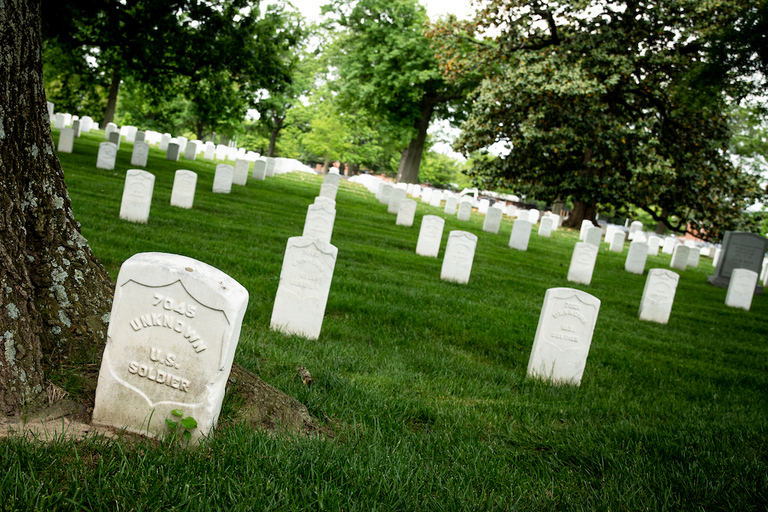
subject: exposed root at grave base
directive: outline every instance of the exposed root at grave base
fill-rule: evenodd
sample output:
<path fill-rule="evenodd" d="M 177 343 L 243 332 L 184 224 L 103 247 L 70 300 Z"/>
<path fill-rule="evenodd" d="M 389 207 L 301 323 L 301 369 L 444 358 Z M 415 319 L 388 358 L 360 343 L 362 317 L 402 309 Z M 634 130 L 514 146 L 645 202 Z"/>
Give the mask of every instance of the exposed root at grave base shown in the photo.
<path fill-rule="evenodd" d="M 259 428 L 277 432 L 308 433 L 313 433 L 319 430 L 306 407 L 294 398 L 271 386 L 249 371 L 235 363 L 232 368 L 227 387 L 227 398 L 235 410 L 234 421 L 244 421 L 253 428 Z"/>

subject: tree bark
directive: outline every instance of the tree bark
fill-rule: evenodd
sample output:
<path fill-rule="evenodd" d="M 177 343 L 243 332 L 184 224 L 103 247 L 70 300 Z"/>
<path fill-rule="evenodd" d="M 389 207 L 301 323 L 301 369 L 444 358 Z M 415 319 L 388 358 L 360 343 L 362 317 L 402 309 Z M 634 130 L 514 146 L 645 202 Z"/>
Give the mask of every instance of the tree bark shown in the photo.
<path fill-rule="evenodd" d="M 429 126 L 435 105 L 435 99 L 430 96 L 425 94 L 422 100 L 420 112 L 420 118 L 415 122 L 416 135 L 410 142 L 408 146 L 402 155 L 397 174 L 396 182 L 413 183 L 418 183 L 418 173 Z"/>
<path fill-rule="evenodd" d="M 108 100 L 102 125 L 104 129 L 108 123 L 113 122 L 114 116 L 116 112 L 116 107 L 119 90 L 121 79 L 119 73 L 115 70 L 113 70 L 111 76 L 111 82 L 108 96 Z"/>
<path fill-rule="evenodd" d="M 273 127 L 270 133 L 269 147 L 268 148 L 267 157 L 273 157 L 275 152 L 276 140 L 284 122 L 285 118 L 277 116 L 273 118 Z"/>
<path fill-rule="evenodd" d="M 60 163 L 55 154 L 43 86 L 40 0 L 1 0 L 0 5 L 0 45 L 3 61 L 0 71 L 0 238 L 0 376 L 0 412 L 7 415 L 18 413 L 25 407 L 42 403 L 44 395 L 44 369 L 63 363 L 98 362 L 103 350 L 112 296 L 112 283 L 103 267 L 91 251 L 73 214 Z"/>
<path fill-rule="evenodd" d="M 575 199 L 573 211 L 567 220 L 563 222 L 563 227 L 576 228 L 580 228 L 581 224 L 584 219 L 589 219 L 597 226 L 596 217 L 596 205 L 594 201 L 587 203 Z"/>

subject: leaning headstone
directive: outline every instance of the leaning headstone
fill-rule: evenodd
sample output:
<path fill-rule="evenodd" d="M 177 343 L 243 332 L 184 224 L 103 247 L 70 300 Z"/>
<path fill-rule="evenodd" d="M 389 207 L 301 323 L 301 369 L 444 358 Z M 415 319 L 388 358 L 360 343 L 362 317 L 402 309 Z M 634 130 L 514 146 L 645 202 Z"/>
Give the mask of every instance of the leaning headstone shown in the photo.
<path fill-rule="evenodd" d="M 590 285 L 596 262 L 598 251 L 598 247 L 586 242 L 577 242 L 574 248 L 567 276 L 568 281 L 586 285 Z"/>
<path fill-rule="evenodd" d="M 687 266 L 688 259 L 690 248 L 683 244 L 678 244 L 675 248 L 673 252 L 672 258 L 670 264 L 671 268 L 674 268 L 680 270 L 685 270 Z"/>
<path fill-rule="evenodd" d="M 527 251 L 529 241 L 532 228 L 531 222 L 527 220 L 518 218 L 518 219 L 514 221 L 509 243 L 509 247 L 523 251 Z"/>
<path fill-rule="evenodd" d="M 447 281 L 455 282 L 461 284 L 467 284 L 470 276 L 477 242 L 477 236 L 471 233 L 464 231 L 450 231 L 441 270 L 441 279 Z"/>
<path fill-rule="evenodd" d="M 613 234 L 613 238 L 610 245 L 609 250 L 613 252 L 617 252 L 619 253 L 623 252 L 623 249 L 626 236 L 625 232 L 621 230 L 616 230 Z"/>
<path fill-rule="evenodd" d="M 401 188 L 396 188 L 392 190 L 392 191 L 389 203 L 388 204 L 388 213 L 394 214 L 398 214 L 399 212 L 401 202 L 406 198 L 406 190 Z"/>
<path fill-rule="evenodd" d="M 552 288 L 546 292 L 530 357 L 527 372 L 528 376 L 549 381 L 556 384 L 571 384 L 579 386 L 583 375 L 601 303 L 599 299 L 585 292 L 569 288 Z"/>
<path fill-rule="evenodd" d="M 400 202 L 400 206 L 397 214 L 396 225 L 401 226 L 410 227 L 413 225 L 417 204 L 416 200 L 410 199 L 402 199 Z"/>
<path fill-rule="evenodd" d="M 651 321 L 663 324 L 667 324 L 670 316 L 671 310 L 673 304 L 679 277 L 678 273 L 663 269 L 650 269 L 646 281 L 641 301 L 639 312 L 639 320 Z"/>
<path fill-rule="evenodd" d="M 643 274 L 645 269 L 646 262 L 648 254 L 648 248 L 647 244 L 639 241 L 633 241 L 630 245 L 625 264 L 625 271 L 636 274 Z"/>
<path fill-rule="evenodd" d="M 97 160 L 96 167 L 100 169 L 114 170 L 117 152 L 117 146 L 110 142 L 103 142 L 99 144 L 99 150 L 97 156 Z"/>
<path fill-rule="evenodd" d="M 146 167 L 148 158 L 149 150 L 149 144 L 145 142 L 135 142 L 133 146 L 131 161 L 131 165 L 142 167 Z"/>
<path fill-rule="evenodd" d="M 75 134 L 73 128 L 62 128 L 60 132 L 58 147 L 57 151 L 64 153 L 72 153 Z"/>
<path fill-rule="evenodd" d="M 232 182 L 233 182 L 234 169 L 231 165 L 225 164 L 219 164 L 216 166 L 212 191 L 215 193 L 220 193 L 229 194 L 231 191 Z"/>
<path fill-rule="evenodd" d="M 503 215 L 503 211 L 498 208 L 489 208 L 486 214 L 483 225 L 483 231 L 496 234 L 498 233 Z"/>
<path fill-rule="evenodd" d="M 336 211 L 334 207 L 325 203 L 316 203 L 308 206 L 308 209 L 306 217 L 302 236 L 305 238 L 313 238 L 329 244 L 331 239 L 335 220 Z"/>
<path fill-rule="evenodd" d="M 472 203 L 469 201 L 462 201 L 459 205 L 457 219 L 461 221 L 469 221 L 470 219 L 472 208 Z"/>
<path fill-rule="evenodd" d="M 234 184 L 242 186 L 246 185 L 250 168 L 250 162 L 247 160 L 238 158 L 235 161 L 233 179 Z"/>
<path fill-rule="evenodd" d="M 540 236 L 550 238 L 552 233 L 554 220 L 550 215 L 541 219 L 541 222 L 539 227 L 538 234 Z"/>
<path fill-rule="evenodd" d="M 166 153 L 166 159 L 172 161 L 179 161 L 179 152 L 180 148 L 178 143 L 171 142 L 168 145 Z"/>
<path fill-rule="evenodd" d="M 700 249 L 697 247 L 689 247 L 689 256 L 687 266 L 693 268 L 697 268 L 700 260 Z"/>
<path fill-rule="evenodd" d="M 329 173 L 324 176 L 323 182 L 320 189 L 319 195 L 323 197 L 327 197 L 331 199 L 336 200 L 336 198 L 340 181 L 340 174 L 331 174 Z"/>
<path fill-rule="evenodd" d="M 175 175 L 170 203 L 173 206 L 189 209 L 193 206 L 197 180 L 197 173 L 187 170 L 176 170 Z"/>
<path fill-rule="evenodd" d="M 259 159 L 254 161 L 254 166 L 252 176 L 255 179 L 262 181 L 266 180 L 266 160 Z"/>
<path fill-rule="evenodd" d="M 424 215 L 422 219 L 418 241 L 417 242 L 416 253 L 423 256 L 433 257 L 437 257 L 439 252 L 445 221 L 440 217 L 432 215 Z"/>
<path fill-rule="evenodd" d="M 330 288 L 337 255 L 337 248 L 332 245 L 313 238 L 293 237 L 288 240 L 270 324 L 271 328 L 290 334 L 297 334 L 312 339 L 317 339 L 320 333 Z"/>
<path fill-rule="evenodd" d="M 114 143 L 118 149 L 119 151 L 121 140 L 121 136 L 119 132 L 120 131 L 113 131 L 112 133 L 111 131 L 109 138 L 108 138 L 110 142 Z"/>
<path fill-rule="evenodd" d="M 147 223 L 150 210 L 152 196 L 155 179 L 154 175 L 146 171 L 135 169 L 129 169 L 126 174 L 125 183 L 119 215 L 121 219 L 139 223 Z"/>
<path fill-rule="evenodd" d="M 731 272 L 731 277 L 727 291 L 725 302 L 727 306 L 749 310 L 751 306 L 752 299 L 757 285 L 758 277 L 758 273 L 750 269 L 734 268 Z"/>
<path fill-rule="evenodd" d="M 721 287 L 727 287 L 733 269 L 738 268 L 749 269 L 759 274 L 768 244 L 768 239 L 754 233 L 726 231 L 717 261 L 714 274 L 708 277 L 709 283 Z M 757 293 L 762 293 L 762 287 L 757 289 Z"/>
<path fill-rule="evenodd" d="M 194 442 L 209 435 L 217 422 L 248 301 L 248 291 L 228 275 L 202 262 L 180 255 L 156 253 L 139 253 L 124 262 L 118 275 L 105 348 L 100 369 L 92 422 L 155 437 L 170 436 L 173 432 L 164 420 L 177 420 L 171 411 L 178 409 L 197 421 L 197 428 L 190 430 Z"/>
<path fill-rule="evenodd" d="M 592 226 L 586 228 L 585 236 L 584 241 L 599 248 L 603 233 L 601 227 Z"/>
<path fill-rule="evenodd" d="M 444 209 L 444 213 L 448 215 L 455 215 L 458 203 L 458 199 L 452 196 L 447 199 Z"/>
<path fill-rule="evenodd" d="M 648 256 L 657 256 L 659 251 L 662 239 L 657 236 L 650 236 L 647 241 L 648 247 Z"/>

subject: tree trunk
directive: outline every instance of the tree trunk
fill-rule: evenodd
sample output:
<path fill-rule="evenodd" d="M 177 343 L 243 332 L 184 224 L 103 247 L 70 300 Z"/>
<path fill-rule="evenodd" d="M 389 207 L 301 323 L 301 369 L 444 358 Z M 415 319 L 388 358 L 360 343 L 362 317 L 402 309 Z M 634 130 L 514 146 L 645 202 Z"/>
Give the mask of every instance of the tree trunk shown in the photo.
<path fill-rule="evenodd" d="M 3 0 L 0 4 L 0 46 L 4 63 L 0 68 L 0 203 L 2 207 L 0 218 L 0 339 L 0 412 L 10 415 L 42 402 L 44 395 L 44 369 L 61 363 L 97 362 L 103 350 L 112 296 L 112 283 L 104 269 L 92 253 L 74 218 L 62 171 L 52 139 L 43 86 L 40 0 Z"/>
<path fill-rule="evenodd" d="M 273 127 L 270 133 L 269 148 L 268 147 L 267 157 L 273 157 L 275 152 L 276 140 L 281 129 L 285 118 L 283 117 L 273 117 Z"/>
<path fill-rule="evenodd" d="M 329 170 L 330 166 L 330 158 L 329 153 L 326 153 L 322 170 L 322 174 L 327 174 Z"/>
<path fill-rule="evenodd" d="M 350 171 L 349 175 L 352 176 L 358 175 L 360 171 L 360 164 L 352 164 L 350 167 Z"/>
<path fill-rule="evenodd" d="M 663 220 L 659 220 L 655 228 L 655 234 L 660 235 L 664 235 L 666 231 L 667 227 Z M 668 216 L 668 212 L 666 208 L 662 208 L 660 217 L 665 220 Z"/>
<path fill-rule="evenodd" d="M 420 118 L 416 122 L 414 126 L 417 134 L 410 142 L 408 146 L 402 155 L 397 175 L 396 182 L 413 183 L 418 183 L 418 177 L 419 169 L 430 121 L 434 110 L 435 103 L 434 99 L 427 95 L 422 98 Z"/>
<path fill-rule="evenodd" d="M 576 228 L 580 228 L 581 224 L 584 219 L 589 219 L 597 226 L 596 217 L 596 204 L 594 201 L 587 203 L 576 200 L 574 203 L 574 208 L 569 218 L 563 222 L 563 227 Z"/>
<path fill-rule="evenodd" d="M 108 96 L 108 100 L 103 122 L 101 128 L 105 129 L 107 124 L 113 121 L 116 110 L 116 106 L 118 95 L 121 79 L 117 71 L 113 69 L 111 77 L 111 83 Z"/>

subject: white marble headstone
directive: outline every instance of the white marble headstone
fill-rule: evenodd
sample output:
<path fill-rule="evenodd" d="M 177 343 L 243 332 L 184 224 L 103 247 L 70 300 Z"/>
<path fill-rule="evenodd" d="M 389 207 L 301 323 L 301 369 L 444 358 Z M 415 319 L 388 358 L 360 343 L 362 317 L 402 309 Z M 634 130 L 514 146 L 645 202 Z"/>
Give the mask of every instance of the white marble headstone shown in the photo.
<path fill-rule="evenodd" d="M 700 249 L 697 247 L 689 247 L 689 255 L 687 265 L 688 267 L 697 268 L 699 263 L 700 257 Z"/>
<path fill-rule="evenodd" d="M 190 209 L 193 205 L 197 180 L 197 173 L 187 170 L 176 170 L 170 202 L 170 205 Z"/>
<path fill-rule="evenodd" d="M 631 242 L 625 263 L 625 271 L 636 274 L 643 274 L 648 254 L 648 244 L 638 241 Z"/>
<path fill-rule="evenodd" d="M 469 201 L 462 201 L 459 205 L 457 216 L 457 219 L 461 221 L 469 221 L 470 219 L 472 208 L 472 203 Z"/>
<path fill-rule="evenodd" d="M 672 260 L 671 258 L 670 267 L 680 270 L 685 270 L 687 266 L 690 248 L 683 244 L 677 244 L 673 251 Z"/>
<path fill-rule="evenodd" d="M 480 199 L 479 202 L 478 208 L 478 212 L 481 214 L 485 214 L 488 212 L 490 205 L 490 200 L 488 199 Z"/>
<path fill-rule="evenodd" d="M 603 233 L 601 228 L 596 226 L 586 227 L 585 232 L 584 241 L 599 248 Z"/>
<path fill-rule="evenodd" d="M 648 239 L 648 256 L 657 256 L 659 251 L 662 239 L 657 236 L 649 236 Z"/>
<path fill-rule="evenodd" d="M 528 213 L 528 219 L 531 224 L 537 224 L 539 220 L 540 215 L 540 211 L 536 209 L 530 209 Z"/>
<path fill-rule="evenodd" d="M 406 190 L 398 187 L 392 191 L 388 205 L 388 213 L 394 214 L 398 214 L 399 212 L 401 202 L 406 198 Z"/>
<path fill-rule="evenodd" d="M 384 183 L 381 189 L 381 195 L 379 199 L 380 203 L 388 205 L 391 198 L 394 187 L 391 183 Z"/>
<path fill-rule="evenodd" d="M 396 225 L 401 226 L 410 227 L 413 225 L 417 204 L 416 200 L 410 199 L 402 199 L 400 202 L 400 206 L 397 214 Z"/>
<path fill-rule="evenodd" d="M 441 205 L 442 199 L 442 195 L 440 191 L 438 190 L 434 190 L 431 195 L 429 204 L 433 207 L 439 208 Z"/>
<path fill-rule="evenodd" d="M 532 228 L 531 222 L 525 219 L 518 218 L 514 221 L 509 243 L 509 247 L 523 251 L 527 251 L 529 241 Z"/>
<path fill-rule="evenodd" d="M 321 202 L 309 205 L 306 217 L 302 236 L 305 238 L 313 238 L 329 244 L 331 239 L 335 220 L 336 211 L 334 207 L 326 203 Z"/>
<path fill-rule="evenodd" d="M 577 242 L 574 248 L 567 276 L 568 281 L 582 284 L 589 285 L 594 271 L 598 252 L 598 247 L 586 242 Z"/>
<path fill-rule="evenodd" d="M 99 150 L 98 150 L 96 167 L 100 169 L 114 170 L 117 152 L 117 146 L 110 142 L 103 142 L 99 144 Z"/>
<path fill-rule="evenodd" d="M 73 128 L 62 128 L 60 132 L 59 138 L 58 147 L 57 151 L 64 153 L 72 153 L 75 133 Z"/>
<path fill-rule="evenodd" d="M 126 176 L 119 217 L 132 222 L 143 223 L 147 223 L 150 210 L 154 184 L 155 180 L 155 176 L 148 172 L 136 169 L 128 169 Z"/>
<path fill-rule="evenodd" d="M 155 437 L 171 435 L 165 419 L 175 419 L 170 411 L 177 409 L 197 420 L 198 426 L 190 432 L 194 441 L 210 434 L 217 421 L 248 301 L 248 292 L 236 281 L 221 271 L 197 260 L 174 254 L 139 253 L 124 262 L 118 274 L 107 339 L 99 375 L 92 422 Z"/>
<path fill-rule="evenodd" d="M 293 237 L 288 240 L 270 324 L 271 328 L 290 334 L 297 334 L 312 339 L 317 339 L 320 333 L 330 288 L 337 255 L 337 248 L 332 245 L 313 238 Z"/>
<path fill-rule="evenodd" d="M 212 191 L 215 193 L 219 193 L 230 194 L 234 173 L 234 169 L 231 165 L 225 164 L 219 164 L 216 166 Z"/>
<path fill-rule="evenodd" d="M 538 233 L 539 236 L 550 238 L 552 233 L 554 220 L 552 217 L 548 216 L 543 218 L 542 218 L 539 226 Z"/>
<path fill-rule="evenodd" d="M 571 384 L 579 386 L 583 375 L 601 303 L 599 299 L 585 292 L 569 288 L 554 288 L 547 290 L 540 316 L 527 371 L 528 376 L 549 381 L 556 384 Z"/>
<path fill-rule="evenodd" d="M 458 199 L 453 196 L 446 199 L 446 203 L 444 209 L 444 213 L 448 215 L 455 215 L 458 203 Z"/>
<path fill-rule="evenodd" d="M 254 160 L 254 166 L 253 170 L 252 177 L 257 180 L 264 181 L 266 178 L 266 160 L 260 159 Z"/>
<path fill-rule="evenodd" d="M 622 230 L 614 230 L 611 241 L 609 250 L 613 252 L 617 252 L 619 253 L 623 252 L 624 243 L 626 238 L 626 233 Z"/>
<path fill-rule="evenodd" d="M 184 158 L 188 160 L 195 161 L 197 157 L 198 147 L 195 141 L 190 141 L 187 145 L 184 152 Z"/>
<path fill-rule="evenodd" d="M 421 195 L 420 197 L 422 202 L 426 203 L 430 203 L 433 191 L 433 189 L 427 187 L 423 187 L 421 191 Z"/>
<path fill-rule="evenodd" d="M 669 270 L 661 269 L 650 269 L 646 281 L 641 301 L 639 312 L 639 320 L 651 321 L 663 324 L 667 324 L 670 316 L 673 303 L 679 278 L 678 274 Z"/>
<path fill-rule="evenodd" d="M 666 237 L 663 242 L 662 253 L 665 254 L 673 254 L 675 247 L 680 243 L 676 237 Z"/>
<path fill-rule="evenodd" d="M 498 233 L 503 215 L 503 211 L 498 208 L 488 208 L 484 221 L 483 227 L 483 231 L 496 234 Z"/>
<path fill-rule="evenodd" d="M 329 173 L 324 176 L 323 182 L 320 189 L 319 195 L 325 197 L 335 200 L 336 198 L 340 181 L 340 174 L 335 174 Z"/>
<path fill-rule="evenodd" d="M 418 241 L 417 242 L 416 253 L 423 256 L 434 257 L 438 256 L 445 223 L 444 219 L 440 217 L 432 215 L 424 215 L 422 219 Z"/>
<path fill-rule="evenodd" d="M 149 144 L 146 142 L 140 141 L 134 143 L 132 152 L 131 161 L 131 165 L 142 167 L 146 167 L 148 159 L 149 149 Z"/>
<path fill-rule="evenodd" d="M 166 152 L 166 159 L 174 162 L 179 160 L 180 148 L 179 144 L 176 142 L 172 142 L 168 144 Z"/>
<path fill-rule="evenodd" d="M 441 270 L 441 279 L 447 281 L 455 282 L 461 284 L 467 284 L 470 276 L 477 242 L 477 236 L 471 233 L 464 231 L 450 231 Z"/>
<path fill-rule="evenodd" d="M 749 311 L 757 283 L 758 279 L 758 273 L 749 269 L 735 268 L 732 271 L 726 295 L 725 304 L 731 307 L 744 309 Z"/>
<path fill-rule="evenodd" d="M 246 185 L 250 168 L 250 162 L 245 159 L 236 159 L 235 162 L 233 174 L 233 184 L 242 186 Z"/>

